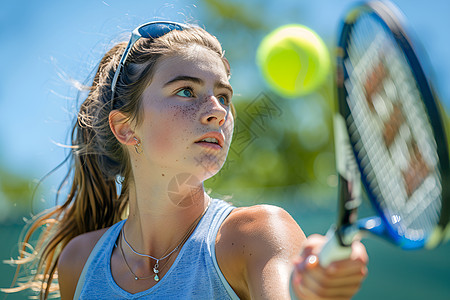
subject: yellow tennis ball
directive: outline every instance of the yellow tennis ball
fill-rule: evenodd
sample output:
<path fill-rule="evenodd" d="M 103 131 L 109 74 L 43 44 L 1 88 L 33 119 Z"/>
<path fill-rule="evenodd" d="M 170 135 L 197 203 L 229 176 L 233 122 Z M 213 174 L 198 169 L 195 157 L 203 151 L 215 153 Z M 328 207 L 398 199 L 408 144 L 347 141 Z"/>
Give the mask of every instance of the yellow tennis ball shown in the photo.
<path fill-rule="evenodd" d="M 327 47 L 321 38 L 314 31 L 304 26 L 295 24 L 291 24 L 277 28 L 266 36 L 262 41 L 258 48 L 256 56 L 257 63 L 265 80 L 274 91 L 286 97 L 298 97 L 312 92 L 324 82 L 330 69 L 330 58 Z"/>

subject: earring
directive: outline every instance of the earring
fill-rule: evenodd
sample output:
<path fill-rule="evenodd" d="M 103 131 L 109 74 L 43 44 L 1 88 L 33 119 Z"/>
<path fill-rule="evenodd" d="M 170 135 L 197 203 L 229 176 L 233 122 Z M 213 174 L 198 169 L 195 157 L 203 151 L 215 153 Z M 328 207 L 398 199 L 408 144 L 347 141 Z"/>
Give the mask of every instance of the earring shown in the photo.
<path fill-rule="evenodd" d="M 134 147 L 137 154 L 141 154 L 143 151 L 140 140 L 138 138 L 134 137 L 134 140 L 136 141 L 136 145 L 135 143 Z"/>

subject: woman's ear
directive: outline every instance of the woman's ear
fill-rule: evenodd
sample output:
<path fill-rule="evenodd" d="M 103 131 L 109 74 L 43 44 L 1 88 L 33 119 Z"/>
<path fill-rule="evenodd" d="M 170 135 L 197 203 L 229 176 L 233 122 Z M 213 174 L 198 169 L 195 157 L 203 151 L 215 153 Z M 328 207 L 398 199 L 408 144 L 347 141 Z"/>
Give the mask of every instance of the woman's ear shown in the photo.
<path fill-rule="evenodd" d="M 126 115 L 121 112 L 117 110 L 112 110 L 109 115 L 109 123 L 111 130 L 119 142 L 125 145 L 133 145 L 136 143 L 134 139 L 135 133 L 130 123 L 129 119 Z"/>

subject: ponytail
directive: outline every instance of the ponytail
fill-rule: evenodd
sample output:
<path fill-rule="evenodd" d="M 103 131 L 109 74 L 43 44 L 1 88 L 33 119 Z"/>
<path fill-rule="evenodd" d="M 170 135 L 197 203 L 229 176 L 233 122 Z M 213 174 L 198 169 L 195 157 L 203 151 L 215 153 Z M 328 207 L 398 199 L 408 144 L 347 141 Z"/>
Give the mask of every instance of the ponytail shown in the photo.
<path fill-rule="evenodd" d="M 128 203 L 128 184 L 130 173 L 128 168 L 123 166 L 123 161 L 127 159 L 127 153 L 115 139 L 108 124 L 110 94 L 106 92 L 110 75 L 114 71 L 112 67 L 124 49 L 125 44 L 119 44 L 108 52 L 101 61 L 95 76 L 88 96 L 81 106 L 72 130 L 72 141 L 71 152 L 66 160 L 70 159 L 72 166 L 61 185 L 62 187 L 68 178 L 73 177 L 72 185 L 65 201 L 61 206 L 57 206 L 36 216 L 24 236 L 18 259 L 10 262 L 17 265 L 16 273 L 13 284 L 15 283 L 22 265 L 29 264 L 31 268 L 35 268 L 36 272 L 27 283 L 21 284 L 17 288 L 3 289 L 4 292 L 16 292 L 27 289 L 38 291 L 41 299 L 47 299 L 51 293 L 58 291 L 58 284 L 53 282 L 56 272 L 57 264 L 61 250 L 75 237 L 81 234 L 110 226 L 119 221 L 123 215 Z M 30 242 L 32 235 L 37 232 L 39 228 L 43 228 L 35 248 L 31 247 Z M 124 178 L 120 195 L 118 191 L 118 175 Z"/>

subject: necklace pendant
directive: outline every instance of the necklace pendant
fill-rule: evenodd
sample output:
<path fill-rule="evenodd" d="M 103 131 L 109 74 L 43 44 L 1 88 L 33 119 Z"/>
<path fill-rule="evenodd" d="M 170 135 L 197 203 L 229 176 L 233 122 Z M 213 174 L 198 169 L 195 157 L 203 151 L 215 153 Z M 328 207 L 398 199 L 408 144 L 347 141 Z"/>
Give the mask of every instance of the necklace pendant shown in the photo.
<path fill-rule="evenodd" d="M 154 266 L 153 271 L 155 275 L 154 278 L 155 281 L 158 282 L 160 280 L 158 275 L 159 271 L 158 269 L 159 267 L 159 260 L 157 260 Z"/>
<path fill-rule="evenodd" d="M 154 278 L 154 279 L 157 283 L 160 279 L 158 275 L 159 271 L 158 269 L 159 267 L 159 260 L 157 260 L 154 266 L 153 271 L 155 275 Z"/>
<path fill-rule="evenodd" d="M 137 281 L 139 278 L 136 276 L 133 278 Z"/>

